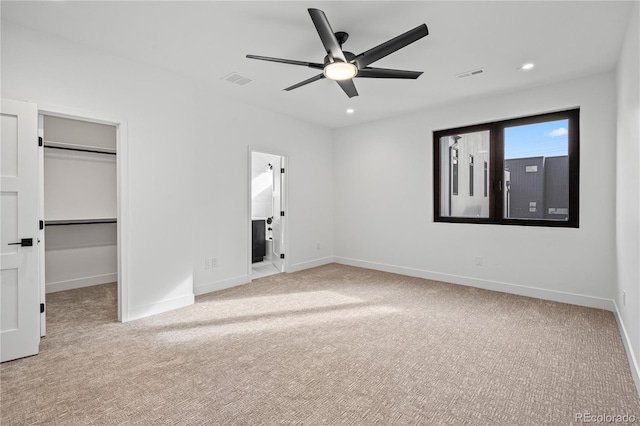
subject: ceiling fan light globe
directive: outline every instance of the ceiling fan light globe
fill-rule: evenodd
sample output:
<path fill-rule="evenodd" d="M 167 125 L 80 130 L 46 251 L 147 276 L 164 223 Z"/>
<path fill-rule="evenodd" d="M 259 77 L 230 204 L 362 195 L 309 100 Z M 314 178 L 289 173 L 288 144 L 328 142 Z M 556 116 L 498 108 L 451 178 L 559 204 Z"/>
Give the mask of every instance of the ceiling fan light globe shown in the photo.
<path fill-rule="evenodd" d="M 325 65 L 323 72 L 326 78 L 337 81 L 346 80 L 350 79 L 356 76 L 358 71 L 357 67 L 353 64 L 345 62 L 335 62 Z"/>

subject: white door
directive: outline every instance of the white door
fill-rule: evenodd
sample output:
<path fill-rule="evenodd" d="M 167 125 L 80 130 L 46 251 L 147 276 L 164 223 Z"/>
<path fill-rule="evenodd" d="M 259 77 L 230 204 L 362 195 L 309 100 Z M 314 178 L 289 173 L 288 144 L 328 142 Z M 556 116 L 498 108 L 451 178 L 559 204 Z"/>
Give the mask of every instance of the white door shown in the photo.
<path fill-rule="evenodd" d="M 280 255 L 284 253 L 283 234 L 285 217 L 281 216 L 281 212 L 285 212 L 283 201 L 283 187 L 284 173 L 280 172 L 284 169 L 284 158 L 281 157 L 279 162 L 278 167 L 274 167 L 273 174 L 273 223 L 271 224 L 272 230 L 272 256 L 274 265 L 279 271 L 283 272 L 283 260 Z"/>
<path fill-rule="evenodd" d="M 39 202 L 38 183 L 39 176 L 38 167 L 37 110 L 36 104 L 13 101 L 3 99 L 1 105 L 0 196 L 1 225 L 0 240 L 0 267 L 1 271 L 0 296 L 0 362 L 37 354 L 39 349 L 40 337 L 40 299 L 38 239 L 39 228 L 38 215 Z"/>

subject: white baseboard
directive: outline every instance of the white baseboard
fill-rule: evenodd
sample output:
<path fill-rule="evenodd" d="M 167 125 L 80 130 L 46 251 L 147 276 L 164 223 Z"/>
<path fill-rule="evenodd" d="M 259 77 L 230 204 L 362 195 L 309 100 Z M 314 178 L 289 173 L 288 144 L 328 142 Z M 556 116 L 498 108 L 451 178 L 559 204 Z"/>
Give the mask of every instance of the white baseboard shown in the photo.
<path fill-rule="evenodd" d="M 342 264 L 404 275 L 479 288 L 541 299 L 587 307 L 606 310 L 615 312 L 615 305 L 613 300 L 565 292 L 551 290 L 500 282 L 455 275 L 373 262 L 355 259 L 340 257 L 335 257 L 335 262 Z"/>
<path fill-rule="evenodd" d="M 335 259 L 332 255 L 328 257 L 322 258 L 309 261 L 292 264 L 287 272 L 295 272 L 315 267 L 321 266 L 332 263 L 335 263 Z"/>
<path fill-rule="evenodd" d="M 199 285 L 194 287 L 194 292 L 196 296 L 237 286 L 248 283 L 249 281 L 247 274 L 242 276 L 240 276 L 222 280 Z"/>
<path fill-rule="evenodd" d="M 74 289 L 97 285 L 109 283 L 118 281 L 117 272 L 113 273 L 75 279 L 55 282 L 45 283 L 45 293 L 50 293 Z"/>
<path fill-rule="evenodd" d="M 623 342 L 629 363 L 634 382 L 639 395 L 640 395 L 640 369 L 631 343 L 625 327 L 617 305 L 614 300 L 614 303 L 615 308 L 614 315 L 620 331 L 621 338 Z"/>
<path fill-rule="evenodd" d="M 168 299 L 151 304 L 140 307 L 133 308 L 128 311 L 127 322 L 172 310 L 188 306 L 194 304 L 194 294 L 192 293 L 186 295 L 170 299 Z"/>

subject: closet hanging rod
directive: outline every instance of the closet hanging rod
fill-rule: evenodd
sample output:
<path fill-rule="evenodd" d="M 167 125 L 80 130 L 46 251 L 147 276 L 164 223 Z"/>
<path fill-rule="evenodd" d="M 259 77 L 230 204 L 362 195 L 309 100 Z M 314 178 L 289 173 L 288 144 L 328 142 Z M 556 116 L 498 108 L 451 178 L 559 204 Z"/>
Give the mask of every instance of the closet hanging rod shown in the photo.
<path fill-rule="evenodd" d="M 45 148 L 64 150 L 75 151 L 94 153 L 112 155 L 117 155 L 117 153 L 115 152 L 101 151 L 88 149 L 57 146 L 49 145 L 45 144 L 44 147 Z"/>
<path fill-rule="evenodd" d="M 82 219 L 80 220 L 63 220 L 45 221 L 45 226 L 56 226 L 77 225 L 102 224 L 118 223 L 116 219 Z"/>

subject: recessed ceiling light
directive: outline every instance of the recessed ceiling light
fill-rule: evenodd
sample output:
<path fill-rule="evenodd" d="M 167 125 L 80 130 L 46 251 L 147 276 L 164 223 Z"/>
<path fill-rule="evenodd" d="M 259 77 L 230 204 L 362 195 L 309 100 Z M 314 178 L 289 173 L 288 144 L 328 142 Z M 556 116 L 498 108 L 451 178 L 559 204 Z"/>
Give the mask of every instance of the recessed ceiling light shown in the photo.
<path fill-rule="evenodd" d="M 352 108 L 350 108 L 345 111 L 349 114 L 353 114 L 354 113 L 354 109 Z"/>
<path fill-rule="evenodd" d="M 519 68 L 522 70 L 529 70 L 535 67 L 533 63 L 526 63 Z"/>

